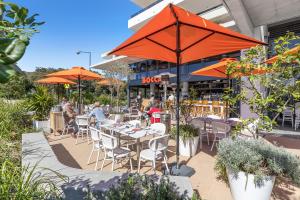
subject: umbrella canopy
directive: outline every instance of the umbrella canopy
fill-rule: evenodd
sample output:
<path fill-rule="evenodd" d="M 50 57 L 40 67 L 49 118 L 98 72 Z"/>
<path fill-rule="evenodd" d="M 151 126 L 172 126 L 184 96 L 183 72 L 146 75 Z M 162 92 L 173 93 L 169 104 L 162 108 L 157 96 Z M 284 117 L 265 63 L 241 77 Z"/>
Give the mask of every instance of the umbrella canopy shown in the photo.
<path fill-rule="evenodd" d="M 51 84 L 55 85 L 64 84 L 76 84 L 75 82 L 68 80 L 64 78 L 58 77 L 49 77 L 35 81 L 36 83 L 43 84 Z M 57 97 L 59 103 L 59 95 L 58 86 L 57 88 Z"/>
<path fill-rule="evenodd" d="M 298 46 L 297 46 L 283 53 L 284 56 L 289 55 L 294 55 L 300 52 L 300 45 Z M 275 56 L 271 58 L 267 60 L 266 59 L 266 63 L 271 64 L 277 61 L 278 57 L 279 56 Z"/>
<path fill-rule="evenodd" d="M 76 84 L 75 82 L 68 80 L 64 78 L 58 77 L 50 77 L 46 78 L 35 81 L 36 83 L 45 84 Z"/>
<path fill-rule="evenodd" d="M 100 75 L 95 73 L 85 69 L 85 68 L 77 66 L 75 66 L 68 70 L 64 70 L 57 72 L 49 74 L 46 76 L 53 77 L 59 77 L 66 78 L 74 80 L 78 79 L 78 90 L 79 94 L 78 105 L 78 109 L 80 115 L 81 113 L 81 105 L 80 107 L 81 101 L 81 80 L 95 80 L 100 79 L 103 77 Z"/>
<path fill-rule="evenodd" d="M 204 58 L 249 48 L 259 44 L 265 44 L 262 42 L 254 39 L 221 26 L 174 5 L 170 4 L 155 16 L 151 20 L 132 36 L 108 54 L 121 55 L 149 59 L 153 59 L 167 61 L 177 63 L 177 54 L 179 49 L 180 55 L 180 64 Z M 177 45 L 177 33 L 179 38 Z M 178 27 L 181 31 L 176 31 Z"/>
<path fill-rule="evenodd" d="M 179 7 L 170 4 L 155 16 L 137 32 L 123 43 L 108 54 L 111 55 L 121 55 L 140 58 L 166 61 L 176 63 L 176 80 L 177 86 L 180 86 L 180 74 L 179 65 L 185 63 L 217 55 L 236 51 L 249 48 L 264 43 L 221 26 L 198 16 Z M 179 87 L 177 87 L 176 94 L 176 157 L 177 169 L 179 169 L 179 100 L 180 96 L 179 91 Z"/>
<path fill-rule="evenodd" d="M 231 74 L 229 77 L 227 74 L 227 69 L 231 63 L 238 61 L 236 58 L 224 58 L 217 63 L 207 67 L 202 68 L 191 73 L 192 75 L 209 76 L 221 78 L 232 78 L 244 76 L 250 75 L 246 73 L 245 74 L 241 73 L 237 74 L 238 73 Z M 268 71 L 266 69 L 261 67 L 258 67 L 251 71 L 251 74 L 264 74 Z M 241 66 L 237 66 L 238 69 Z"/>
<path fill-rule="evenodd" d="M 46 76 L 53 77 L 60 77 L 75 80 L 79 79 L 82 80 L 95 80 L 100 79 L 103 77 L 100 75 L 95 73 L 85 69 L 85 68 L 77 66 L 75 66 L 70 69 L 66 70 L 64 70 L 57 72 L 49 74 Z"/>

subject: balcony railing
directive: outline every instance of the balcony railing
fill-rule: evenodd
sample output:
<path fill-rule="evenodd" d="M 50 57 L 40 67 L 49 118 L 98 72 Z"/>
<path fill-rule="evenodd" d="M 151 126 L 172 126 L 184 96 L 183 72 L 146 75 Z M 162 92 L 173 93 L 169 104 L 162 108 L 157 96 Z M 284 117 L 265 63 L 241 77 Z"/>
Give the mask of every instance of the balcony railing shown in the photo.
<path fill-rule="evenodd" d="M 131 14 L 131 18 L 132 18 L 143 12 L 148 9 L 163 1 L 164 0 L 156 0 L 156 1 L 146 7 L 141 10 L 137 12 L 132 15 Z"/>

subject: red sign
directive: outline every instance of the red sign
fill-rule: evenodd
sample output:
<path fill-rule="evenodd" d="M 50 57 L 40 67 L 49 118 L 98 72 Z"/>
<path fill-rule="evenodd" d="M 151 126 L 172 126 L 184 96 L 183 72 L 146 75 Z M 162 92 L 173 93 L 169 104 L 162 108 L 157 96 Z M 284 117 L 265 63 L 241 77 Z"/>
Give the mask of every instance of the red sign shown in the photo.
<path fill-rule="evenodd" d="M 142 78 L 142 84 L 156 83 L 160 83 L 161 81 L 161 79 L 157 77 L 146 77 Z"/>

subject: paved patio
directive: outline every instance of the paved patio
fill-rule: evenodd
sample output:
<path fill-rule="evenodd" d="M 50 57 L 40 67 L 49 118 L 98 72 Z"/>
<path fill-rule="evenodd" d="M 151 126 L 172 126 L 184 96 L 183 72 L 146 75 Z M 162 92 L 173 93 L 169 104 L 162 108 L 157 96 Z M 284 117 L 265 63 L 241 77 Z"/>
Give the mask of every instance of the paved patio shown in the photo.
<path fill-rule="evenodd" d="M 218 181 L 214 169 L 216 150 L 211 152 L 209 147 L 204 141 L 202 152 L 199 148 L 197 155 L 191 158 L 185 157 L 180 157 L 181 162 L 185 162 L 190 167 L 194 169 L 194 173 L 190 178 L 190 180 L 194 189 L 198 190 L 202 197 L 207 200 L 232 200 L 230 190 L 225 183 Z M 68 166 L 76 168 L 94 170 L 95 165 L 96 153 L 92 158 L 91 164 L 87 165 L 87 161 L 91 148 L 91 144 L 89 144 L 85 141 L 79 140 L 79 144 L 75 145 L 75 139 L 69 135 L 62 138 L 58 136 L 49 135 L 48 138 L 49 142 L 59 161 Z M 276 135 L 272 135 L 264 137 L 270 142 L 286 148 L 287 150 L 300 156 L 300 139 L 291 137 Z M 300 188 L 291 185 L 287 183 L 284 183 L 274 189 L 275 193 L 273 195 L 272 200 L 300 200 Z M 169 160 L 168 162 L 171 163 L 175 161 L 175 141 L 171 140 L 168 154 Z M 148 165 L 142 167 L 141 173 L 153 174 L 153 172 L 150 167 L 150 163 L 145 163 Z M 116 165 L 115 172 L 126 172 L 130 167 Z M 106 171 L 111 171 L 111 164 L 107 162 L 103 170 Z M 103 153 L 102 154 L 98 165 L 99 171 L 102 161 Z M 160 172 L 160 164 L 157 169 L 158 175 Z M 137 171 L 137 167 L 134 167 L 134 171 Z"/>

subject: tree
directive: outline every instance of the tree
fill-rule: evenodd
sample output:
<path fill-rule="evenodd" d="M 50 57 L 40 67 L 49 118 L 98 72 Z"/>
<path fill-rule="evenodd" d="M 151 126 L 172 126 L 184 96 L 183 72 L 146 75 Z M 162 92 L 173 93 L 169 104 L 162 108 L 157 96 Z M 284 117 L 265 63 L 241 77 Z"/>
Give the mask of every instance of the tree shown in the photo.
<path fill-rule="evenodd" d="M 39 14 L 35 14 L 31 16 L 28 15 L 29 13 L 28 9 L 24 7 L 19 7 L 18 5 L 11 3 L 6 3 L 0 0 L 0 76 L 0 82 L 4 82 L 7 81 L 6 76 L 14 75 L 16 73 L 12 73 L 11 69 L 14 69 L 16 62 L 22 58 L 33 34 L 38 32 L 36 28 L 45 22 L 36 22 L 36 18 Z"/>
<path fill-rule="evenodd" d="M 110 81 L 111 82 L 110 84 L 112 88 L 112 92 L 115 91 L 116 91 L 117 97 L 117 107 L 119 106 L 120 92 L 122 85 L 124 86 L 124 82 L 121 80 L 127 80 L 128 77 L 132 72 L 128 65 L 128 64 L 125 63 L 120 61 L 118 62 L 117 62 L 113 65 L 103 70 L 105 73 L 105 77 L 107 77 Z"/>
<path fill-rule="evenodd" d="M 20 99 L 25 97 L 30 91 L 33 87 L 33 85 L 31 81 L 23 74 L 19 75 L 14 75 L 9 79 L 7 83 L 1 84 L 0 85 L 0 97 L 2 97 L 8 99 Z"/>
<path fill-rule="evenodd" d="M 234 94 L 233 90 L 229 89 L 224 97 L 225 100 L 229 101 L 229 105 L 234 105 L 239 102 L 249 105 L 251 113 L 255 113 L 257 117 L 251 117 L 248 119 L 243 120 L 243 125 L 239 129 L 245 128 L 251 123 L 255 123 L 258 129 L 254 132 L 252 131 L 253 136 L 257 138 L 259 131 L 271 131 L 276 124 L 279 114 L 294 100 L 300 100 L 300 83 L 299 79 L 300 71 L 300 52 L 293 54 L 285 54 L 292 41 L 300 38 L 291 33 L 278 38 L 275 42 L 275 51 L 279 58 L 273 64 L 267 64 L 263 61 L 267 54 L 262 46 L 258 46 L 247 51 L 246 55 L 240 61 L 232 63 L 227 70 L 228 75 L 241 74 L 247 76 L 247 78 L 242 78 L 237 80 L 243 90 L 238 94 Z M 254 75 L 253 72 L 261 69 L 265 69 L 267 73 L 260 75 Z M 249 97 L 249 90 L 252 93 Z"/>

